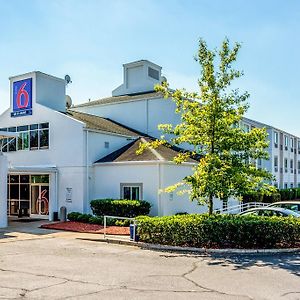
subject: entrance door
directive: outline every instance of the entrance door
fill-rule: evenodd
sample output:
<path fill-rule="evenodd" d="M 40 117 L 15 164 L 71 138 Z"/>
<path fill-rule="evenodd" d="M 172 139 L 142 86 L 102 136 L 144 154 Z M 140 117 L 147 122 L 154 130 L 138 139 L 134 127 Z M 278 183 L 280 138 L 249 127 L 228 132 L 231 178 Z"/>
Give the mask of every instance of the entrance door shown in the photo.
<path fill-rule="evenodd" d="M 31 184 L 31 214 L 32 216 L 41 217 L 48 217 L 49 213 L 49 184 L 40 184 L 36 183 L 38 184 Z"/>

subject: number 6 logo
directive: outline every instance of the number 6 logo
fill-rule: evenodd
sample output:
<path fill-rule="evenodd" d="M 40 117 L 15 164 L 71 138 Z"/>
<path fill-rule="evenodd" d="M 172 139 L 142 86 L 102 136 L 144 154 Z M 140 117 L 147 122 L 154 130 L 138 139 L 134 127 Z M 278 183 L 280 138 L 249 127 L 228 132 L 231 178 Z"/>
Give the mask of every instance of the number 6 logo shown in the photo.
<path fill-rule="evenodd" d="M 27 91 L 25 89 L 26 83 L 27 82 L 23 83 L 19 90 L 18 90 L 16 102 L 18 108 L 20 109 L 27 108 L 29 101 L 29 95 Z M 22 101 L 22 95 L 24 99 L 23 103 Z"/>

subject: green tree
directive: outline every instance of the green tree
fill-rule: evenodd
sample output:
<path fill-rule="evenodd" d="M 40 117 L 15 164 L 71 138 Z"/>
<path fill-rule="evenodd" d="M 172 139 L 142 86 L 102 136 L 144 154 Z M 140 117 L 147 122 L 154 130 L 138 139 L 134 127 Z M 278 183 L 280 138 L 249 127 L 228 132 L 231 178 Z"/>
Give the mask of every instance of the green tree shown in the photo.
<path fill-rule="evenodd" d="M 255 160 L 260 159 L 268 159 L 268 154 L 266 150 L 268 146 L 266 128 L 253 128 L 247 132 L 240 125 L 243 117 L 248 108 L 247 100 L 249 96 L 248 92 L 240 93 L 238 89 L 230 88 L 233 80 L 242 76 L 243 72 L 233 68 L 233 64 L 236 60 L 241 45 L 237 43 L 231 48 L 227 37 L 223 42 L 219 50 L 209 50 L 206 43 L 203 39 L 199 39 L 199 48 L 195 60 L 200 64 L 201 74 L 198 81 L 199 91 L 195 93 L 190 93 L 183 89 L 171 90 L 166 82 L 161 85 L 156 86 L 156 90 L 162 92 L 165 98 L 173 100 L 176 104 L 176 113 L 181 115 L 181 121 L 178 125 L 164 124 L 159 125 L 159 129 L 172 138 L 167 141 L 163 135 L 160 140 L 141 145 L 138 153 L 142 152 L 146 147 L 156 148 L 162 145 L 176 145 L 189 144 L 194 149 L 190 152 L 182 152 L 173 159 L 175 163 L 179 164 L 186 161 L 190 157 L 196 155 L 200 157 L 199 162 L 193 169 L 192 175 L 186 177 L 180 182 L 166 189 L 167 193 L 179 188 L 188 192 L 191 200 L 196 200 L 201 204 L 208 204 L 209 214 L 213 214 L 213 198 L 227 199 L 231 196 L 240 197 L 244 194 L 255 191 L 268 194 L 275 190 L 268 182 L 272 179 L 272 175 L 264 169 L 256 169 Z"/>

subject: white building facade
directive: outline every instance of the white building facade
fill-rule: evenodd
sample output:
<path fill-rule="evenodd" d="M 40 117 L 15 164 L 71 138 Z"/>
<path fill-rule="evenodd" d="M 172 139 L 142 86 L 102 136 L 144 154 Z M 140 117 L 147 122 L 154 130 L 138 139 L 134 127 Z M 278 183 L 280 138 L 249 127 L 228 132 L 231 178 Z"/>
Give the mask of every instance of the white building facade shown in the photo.
<path fill-rule="evenodd" d="M 19 138 L 2 140 L 1 150 L 7 156 L 9 163 L 7 202 L 9 216 L 25 216 L 54 219 L 63 205 L 69 211 L 90 212 L 89 202 L 93 199 L 114 198 L 143 199 L 151 202 L 151 215 L 168 215 L 180 212 L 204 212 L 206 208 L 188 200 L 188 196 L 180 196 L 176 194 L 167 194 L 160 191 L 191 173 L 192 167 L 198 162 L 191 160 L 181 165 L 175 165 L 171 159 L 183 149 L 163 147 L 153 150 L 148 149 L 141 155 L 135 155 L 139 144 L 153 138 L 159 138 L 162 133 L 157 129 L 158 124 L 165 123 L 177 124 L 181 117 L 175 113 L 175 104 L 163 98 L 161 94 L 154 91 L 154 85 L 166 80 L 161 76 L 161 67 L 147 60 L 143 60 L 123 65 L 124 82 L 112 92 L 111 97 L 85 103 L 66 109 L 66 81 L 40 72 L 32 72 L 10 78 L 10 106 L 0 117 L 0 131 L 17 132 Z M 244 118 L 243 125 L 246 131 L 254 127 L 266 127 L 269 134 L 270 143 L 269 148 L 270 160 L 257 162 L 258 167 L 266 168 L 274 174 L 275 178 L 274 184 L 279 188 L 300 186 L 300 138 L 261 123 Z M 222 202 L 216 200 L 216 208 L 221 208 Z"/>

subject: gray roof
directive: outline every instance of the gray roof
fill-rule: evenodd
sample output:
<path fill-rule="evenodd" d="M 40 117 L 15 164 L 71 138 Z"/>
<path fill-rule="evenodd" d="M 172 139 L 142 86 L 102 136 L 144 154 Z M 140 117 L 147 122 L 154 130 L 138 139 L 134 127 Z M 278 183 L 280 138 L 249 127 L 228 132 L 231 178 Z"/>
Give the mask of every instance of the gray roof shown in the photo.
<path fill-rule="evenodd" d="M 119 134 L 122 135 L 136 137 L 140 135 L 135 131 L 111 120 L 106 118 L 101 117 L 85 113 L 69 110 L 68 109 L 67 114 L 67 115 L 72 116 L 71 117 L 84 123 L 85 123 L 86 127 L 86 128 L 91 129 L 97 130 L 109 133 Z"/>
<path fill-rule="evenodd" d="M 136 152 L 139 148 L 139 144 L 152 141 L 155 139 L 148 137 L 141 137 L 104 157 L 94 163 L 117 162 L 140 161 L 172 161 L 174 157 L 178 155 L 181 151 L 183 153 L 187 151 L 177 147 L 167 146 L 160 146 L 156 149 L 152 149 L 146 148 L 141 155 L 137 155 Z M 194 159 L 190 158 L 186 161 L 195 163 L 198 162 Z"/>
<path fill-rule="evenodd" d="M 108 104 L 123 102 L 132 101 L 136 101 L 145 99 L 149 99 L 160 98 L 164 96 L 159 92 L 151 91 L 151 92 L 135 94 L 126 95 L 118 96 L 114 96 L 100 99 L 80 104 L 74 106 L 74 108 L 81 107 L 85 107 L 97 105 Z"/>

